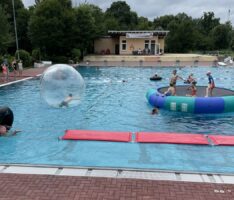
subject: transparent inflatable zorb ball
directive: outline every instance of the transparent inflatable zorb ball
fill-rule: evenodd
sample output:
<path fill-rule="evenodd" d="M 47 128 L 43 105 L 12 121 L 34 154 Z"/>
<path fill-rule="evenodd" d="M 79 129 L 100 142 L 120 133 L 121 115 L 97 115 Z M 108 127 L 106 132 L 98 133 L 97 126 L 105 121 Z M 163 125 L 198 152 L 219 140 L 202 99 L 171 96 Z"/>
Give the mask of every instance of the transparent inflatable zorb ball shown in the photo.
<path fill-rule="evenodd" d="M 84 92 L 85 86 L 84 80 L 83 79 L 79 72 L 76 70 L 71 66 L 64 64 L 57 64 L 48 68 L 43 74 L 41 78 L 40 88 L 41 96 L 45 101 L 48 105 L 55 107 L 70 107 L 79 105 Z"/>

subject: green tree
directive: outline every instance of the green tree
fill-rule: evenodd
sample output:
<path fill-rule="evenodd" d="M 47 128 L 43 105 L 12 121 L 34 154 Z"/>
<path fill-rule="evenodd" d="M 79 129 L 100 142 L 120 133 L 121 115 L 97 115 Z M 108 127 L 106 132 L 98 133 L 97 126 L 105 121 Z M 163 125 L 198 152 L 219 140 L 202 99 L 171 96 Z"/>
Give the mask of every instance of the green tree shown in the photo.
<path fill-rule="evenodd" d="M 153 24 L 155 29 L 160 29 L 167 30 L 168 28 L 169 23 L 173 21 L 174 19 L 175 21 L 175 16 L 171 15 L 164 15 L 166 16 L 162 16 L 157 18 L 153 20 Z"/>
<path fill-rule="evenodd" d="M 194 50 L 199 50 L 204 51 L 209 50 L 213 50 L 214 47 L 211 37 L 210 37 L 207 35 L 202 34 L 198 29 L 195 29 L 194 36 Z"/>
<path fill-rule="evenodd" d="M 107 17 L 105 20 L 106 33 L 108 30 L 121 30 L 121 28 L 119 24 L 119 22 L 116 18 L 112 17 Z"/>
<path fill-rule="evenodd" d="M 32 61 L 35 62 L 41 61 L 41 54 L 40 49 L 35 49 L 33 50 L 32 51 Z"/>
<path fill-rule="evenodd" d="M 1 0 L 0 3 L 0 4 L 7 14 L 9 18 L 9 20 L 13 25 L 13 9 L 12 0 Z M 23 9 L 24 7 L 24 6 L 22 2 L 22 0 L 14 0 L 14 5 L 16 13 L 18 11 L 16 10 Z"/>
<path fill-rule="evenodd" d="M 81 56 L 83 57 L 85 53 L 86 55 L 87 50 L 91 47 L 93 43 L 93 39 L 95 39 L 97 35 L 96 34 L 95 18 L 94 18 L 92 14 L 92 9 L 91 11 L 90 7 L 85 4 L 80 4 L 80 6 L 76 8 L 75 9 L 75 16 L 76 26 L 74 27 L 75 37 L 76 48 L 80 49 L 81 51 Z"/>
<path fill-rule="evenodd" d="M 5 53 L 6 53 L 9 46 L 13 43 L 13 39 L 11 34 L 10 31 L 10 24 L 8 22 L 6 14 L 2 8 L 1 4 L 0 6 L 0 31 L 1 29 L 0 34 L 0 53 L 4 54 Z"/>
<path fill-rule="evenodd" d="M 107 9 L 105 13 L 106 14 L 106 18 L 112 17 L 116 19 L 118 22 L 120 29 L 126 30 L 130 30 L 135 28 L 136 27 L 138 18 L 136 13 L 131 11 L 130 8 L 130 6 L 124 1 L 116 1 L 118 2 L 113 2 L 110 7 L 110 8 Z"/>
<path fill-rule="evenodd" d="M 215 16 L 213 12 L 204 12 L 203 16 L 200 18 L 199 23 L 199 25 L 198 23 L 201 32 L 207 35 L 208 34 L 209 34 L 212 29 L 220 24 L 220 20 L 219 18 L 215 18 Z"/>
<path fill-rule="evenodd" d="M 222 24 L 217 26 L 211 31 L 211 35 L 215 49 L 228 49 L 230 47 L 231 41 L 231 32 L 232 30 L 230 25 L 228 24 Z"/>
<path fill-rule="evenodd" d="M 28 52 L 24 50 L 19 50 L 17 53 L 16 51 L 15 58 L 16 56 L 19 52 L 20 59 L 22 60 L 24 67 L 30 67 L 31 63 L 31 57 L 29 53 L 30 52 Z"/>
<path fill-rule="evenodd" d="M 35 0 L 35 5 L 37 5 L 41 3 L 41 2 L 45 0 Z"/>
<path fill-rule="evenodd" d="M 27 34 L 27 29 L 29 17 L 29 13 L 27 9 L 25 9 L 23 4 L 22 1 L 23 0 L 14 0 L 14 8 L 16 20 L 17 32 L 18 40 L 20 49 L 25 49 L 30 50 L 31 48 L 30 42 L 28 37 Z M 13 35 L 14 36 L 13 39 L 15 40 L 14 17 L 13 19 L 13 8 L 12 1 L 10 0 L 1 0 L 0 5 L 2 5 L 3 8 L 7 14 L 7 18 L 10 25 L 10 29 L 11 35 Z M 9 52 L 11 53 L 15 53 L 16 47 L 16 41 L 12 42 L 8 49 Z"/>
<path fill-rule="evenodd" d="M 231 35 L 230 46 L 231 50 L 234 50 L 234 30 L 231 31 Z"/>
<path fill-rule="evenodd" d="M 24 49 L 28 51 L 31 51 L 31 44 L 30 40 L 28 36 L 28 23 L 30 18 L 30 14 L 29 10 L 22 8 L 24 9 L 19 9 L 17 12 L 17 19 L 16 17 L 17 23 L 17 31 L 19 47 L 20 49 Z"/>
<path fill-rule="evenodd" d="M 34 9 L 33 14 L 30 19 L 29 24 L 29 34 L 32 44 L 34 48 L 39 48 L 41 51 L 43 57 L 48 56 L 53 57 L 56 62 L 56 56 L 60 56 L 69 55 L 70 52 L 74 45 L 74 39 L 75 35 L 73 31 L 73 27 L 75 26 L 74 14 L 73 10 L 71 6 L 71 0 L 46 0 L 38 4 Z"/>
<path fill-rule="evenodd" d="M 95 33 L 95 37 L 99 37 L 105 34 L 106 32 L 105 25 L 104 20 L 105 22 L 105 18 L 104 14 L 100 8 L 94 5 L 90 4 L 86 4 L 87 8 L 91 14 L 92 18 L 93 16 L 94 21 Z"/>
<path fill-rule="evenodd" d="M 143 17 L 139 17 L 138 19 L 138 23 L 136 29 L 139 30 L 152 30 L 151 24 L 150 23 L 148 19 L 148 18 Z"/>
<path fill-rule="evenodd" d="M 189 17 L 185 14 L 183 13 L 179 13 L 181 14 L 176 15 L 175 19 L 169 23 L 168 28 L 170 32 L 166 39 L 167 49 L 170 52 L 174 52 L 185 53 L 190 51 L 194 49 L 195 40 L 194 33 L 195 35 L 194 25 L 191 17 Z"/>

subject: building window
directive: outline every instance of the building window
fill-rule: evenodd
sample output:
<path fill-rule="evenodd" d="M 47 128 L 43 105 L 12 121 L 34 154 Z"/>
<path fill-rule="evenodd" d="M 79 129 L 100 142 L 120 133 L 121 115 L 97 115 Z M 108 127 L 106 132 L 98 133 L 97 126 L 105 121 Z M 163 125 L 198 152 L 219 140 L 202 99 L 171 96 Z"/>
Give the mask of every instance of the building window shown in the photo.
<path fill-rule="evenodd" d="M 122 50 L 125 51 L 126 51 L 127 47 L 127 43 L 126 40 L 122 40 L 122 44 L 121 47 L 122 45 Z"/>
<path fill-rule="evenodd" d="M 149 40 L 145 40 L 145 49 L 149 49 Z"/>

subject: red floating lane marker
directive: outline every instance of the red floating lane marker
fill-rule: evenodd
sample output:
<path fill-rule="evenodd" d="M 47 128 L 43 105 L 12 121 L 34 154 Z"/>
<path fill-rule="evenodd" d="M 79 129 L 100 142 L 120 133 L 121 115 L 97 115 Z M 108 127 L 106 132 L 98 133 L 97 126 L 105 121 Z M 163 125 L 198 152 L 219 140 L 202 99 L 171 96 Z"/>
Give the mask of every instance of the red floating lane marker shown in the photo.
<path fill-rule="evenodd" d="M 214 143 L 212 144 L 219 145 L 225 145 L 234 146 L 234 136 L 214 135 L 208 135 L 208 138 Z"/>
<path fill-rule="evenodd" d="M 155 133 L 149 132 L 139 132 L 137 133 L 136 134 L 136 142 L 145 143 L 163 143 L 182 144 L 193 144 L 204 145 L 208 145 L 209 143 L 205 137 L 206 136 L 198 134 L 182 133 L 177 133 L 159 132 L 153 132 Z"/>
<path fill-rule="evenodd" d="M 105 131 L 87 130 L 67 130 L 66 129 L 65 134 L 62 138 L 64 140 L 90 140 L 105 141 L 124 142 L 130 142 L 132 139 L 132 133 L 130 132 L 119 132 Z"/>

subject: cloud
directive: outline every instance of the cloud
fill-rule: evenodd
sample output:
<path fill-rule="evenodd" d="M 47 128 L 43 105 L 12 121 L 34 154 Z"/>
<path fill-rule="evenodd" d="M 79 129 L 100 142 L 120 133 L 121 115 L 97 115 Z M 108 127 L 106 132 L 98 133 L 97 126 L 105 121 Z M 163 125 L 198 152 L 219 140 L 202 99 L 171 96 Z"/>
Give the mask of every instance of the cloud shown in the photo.
<path fill-rule="evenodd" d="M 188 0 L 127 0 L 125 1 L 131 8 L 131 10 L 136 12 L 140 16 L 146 17 L 151 20 L 158 17 L 171 14 L 175 15 L 179 13 L 185 13 L 193 18 L 198 18 L 202 17 L 204 12 L 214 12 L 216 18 L 220 18 L 220 21 L 223 23 L 229 19 L 234 26 L 234 9 L 231 11 L 231 7 L 233 4 L 233 0 L 215 0 L 217 1 L 211 0 L 198 0 L 194 1 Z M 73 5 L 77 6 L 81 3 L 87 2 L 91 4 L 94 4 L 101 8 L 104 11 L 111 6 L 112 3 L 117 0 L 108 0 L 110 1 L 104 0 L 73 0 Z M 34 4 L 34 0 L 23 0 L 24 5 L 27 7 Z M 230 9 L 230 15 L 228 14 Z"/>

